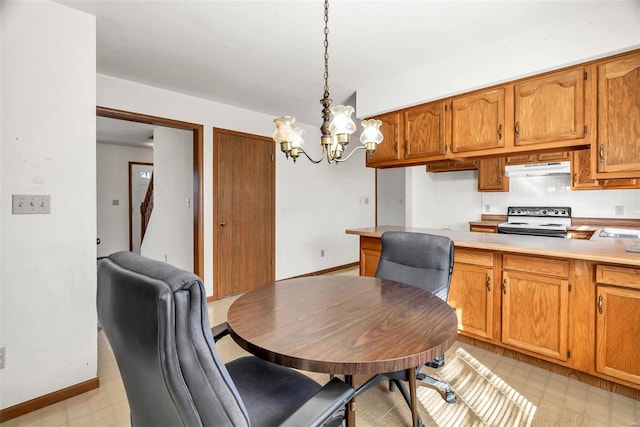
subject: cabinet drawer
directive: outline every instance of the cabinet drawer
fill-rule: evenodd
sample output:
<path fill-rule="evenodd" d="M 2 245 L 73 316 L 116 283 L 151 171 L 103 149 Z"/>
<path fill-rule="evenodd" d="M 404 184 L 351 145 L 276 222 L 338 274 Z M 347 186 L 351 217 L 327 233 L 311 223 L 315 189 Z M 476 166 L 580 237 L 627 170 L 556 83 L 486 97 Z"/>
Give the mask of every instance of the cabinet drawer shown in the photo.
<path fill-rule="evenodd" d="M 503 254 L 503 269 L 527 272 L 534 272 L 534 273 L 560 277 L 569 277 L 569 260 L 554 259 L 542 257 L 527 256 L 511 254 Z"/>
<path fill-rule="evenodd" d="M 622 286 L 640 289 L 640 268 L 621 267 L 605 265 L 596 265 L 596 281 L 599 283 Z"/>
<path fill-rule="evenodd" d="M 493 252 L 480 250 L 461 248 L 455 248 L 454 255 L 455 263 L 462 263 L 489 267 L 493 267 Z"/>

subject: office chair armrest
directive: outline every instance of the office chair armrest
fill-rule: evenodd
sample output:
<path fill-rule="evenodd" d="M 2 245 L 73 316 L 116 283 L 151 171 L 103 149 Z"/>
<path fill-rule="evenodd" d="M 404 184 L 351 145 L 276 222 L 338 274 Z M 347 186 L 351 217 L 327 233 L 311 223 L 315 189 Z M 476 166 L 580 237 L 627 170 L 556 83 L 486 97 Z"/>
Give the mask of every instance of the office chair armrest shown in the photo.
<path fill-rule="evenodd" d="M 225 336 L 229 334 L 229 327 L 227 322 L 224 322 L 211 328 L 211 332 L 213 336 L 214 340 L 214 342 L 216 342 Z"/>
<path fill-rule="evenodd" d="M 355 395 L 355 390 L 338 378 L 335 377 L 331 380 L 300 408 L 285 420 L 281 427 L 291 427 L 308 426 L 312 427 L 321 426 L 337 411 L 349 401 Z"/>

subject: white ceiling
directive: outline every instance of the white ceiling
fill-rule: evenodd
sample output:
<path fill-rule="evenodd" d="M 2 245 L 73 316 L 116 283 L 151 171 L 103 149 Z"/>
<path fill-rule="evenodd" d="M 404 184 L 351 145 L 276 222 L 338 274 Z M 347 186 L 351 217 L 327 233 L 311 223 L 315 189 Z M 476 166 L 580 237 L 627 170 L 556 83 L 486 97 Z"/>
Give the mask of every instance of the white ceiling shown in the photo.
<path fill-rule="evenodd" d="M 275 116 L 289 114 L 308 124 L 321 123 L 320 101 L 323 91 L 323 2 L 319 0 L 280 1 L 152 0 L 57 0 L 58 2 L 97 16 L 97 71 L 101 73 L 245 108 Z M 410 1 L 373 1 L 331 0 L 329 12 L 329 85 L 334 104 L 343 103 L 362 87 L 383 82 L 414 68 L 420 68 L 452 55 L 459 56 L 502 39 L 508 39 L 571 13 L 576 7 L 590 7 L 599 1 L 453 1 L 418 0 Z"/>

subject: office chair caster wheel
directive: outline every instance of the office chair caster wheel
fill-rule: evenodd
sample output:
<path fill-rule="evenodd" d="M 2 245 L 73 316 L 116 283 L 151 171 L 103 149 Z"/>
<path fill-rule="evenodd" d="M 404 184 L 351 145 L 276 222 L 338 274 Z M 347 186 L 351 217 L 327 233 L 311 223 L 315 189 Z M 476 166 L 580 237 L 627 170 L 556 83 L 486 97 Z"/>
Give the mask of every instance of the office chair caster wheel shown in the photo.
<path fill-rule="evenodd" d="M 448 403 L 453 404 L 457 402 L 457 397 L 454 391 L 450 390 L 451 391 L 445 391 L 445 401 Z"/>

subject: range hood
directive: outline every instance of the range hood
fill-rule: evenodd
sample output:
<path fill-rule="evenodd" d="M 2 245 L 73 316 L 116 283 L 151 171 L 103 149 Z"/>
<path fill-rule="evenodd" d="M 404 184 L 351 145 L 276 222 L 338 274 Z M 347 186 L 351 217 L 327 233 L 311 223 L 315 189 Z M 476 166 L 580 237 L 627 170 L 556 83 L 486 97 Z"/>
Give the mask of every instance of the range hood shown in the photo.
<path fill-rule="evenodd" d="M 570 162 L 567 161 L 563 162 L 555 162 L 541 163 L 517 165 L 509 165 L 505 167 L 505 176 L 512 178 L 513 177 L 549 176 L 550 175 L 566 175 L 570 174 Z"/>

